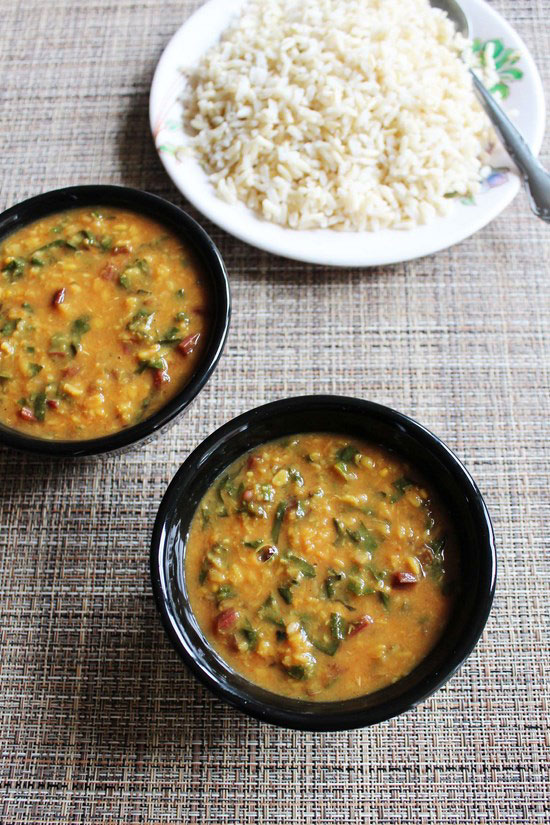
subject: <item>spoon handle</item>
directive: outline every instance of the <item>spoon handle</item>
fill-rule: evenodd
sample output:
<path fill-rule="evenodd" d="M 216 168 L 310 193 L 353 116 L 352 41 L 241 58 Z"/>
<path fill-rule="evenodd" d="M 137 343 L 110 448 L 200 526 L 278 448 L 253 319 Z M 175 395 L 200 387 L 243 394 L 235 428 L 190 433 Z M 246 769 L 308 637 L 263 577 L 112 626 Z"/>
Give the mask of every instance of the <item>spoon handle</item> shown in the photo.
<path fill-rule="evenodd" d="M 522 136 L 504 112 L 473 71 L 471 71 L 474 87 L 486 112 L 491 120 L 508 153 L 521 173 L 529 195 L 531 208 L 535 215 L 545 221 L 550 222 L 550 176 L 544 169 L 531 150 Z"/>

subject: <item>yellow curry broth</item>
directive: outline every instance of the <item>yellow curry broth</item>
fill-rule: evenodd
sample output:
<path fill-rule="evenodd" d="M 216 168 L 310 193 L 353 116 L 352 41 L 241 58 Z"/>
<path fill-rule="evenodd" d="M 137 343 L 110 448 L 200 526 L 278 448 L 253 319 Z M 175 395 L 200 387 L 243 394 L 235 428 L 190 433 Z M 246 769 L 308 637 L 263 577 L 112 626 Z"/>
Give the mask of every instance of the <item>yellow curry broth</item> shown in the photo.
<path fill-rule="evenodd" d="M 0 422 L 30 434 L 53 439 L 85 439 L 104 435 L 131 425 L 157 411 L 182 388 L 196 368 L 207 337 L 208 296 L 197 265 L 181 241 L 164 227 L 139 214 L 109 207 L 91 207 L 64 212 L 39 220 L 5 238 L 0 245 Z"/>
<path fill-rule="evenodd" d="M 369 693 L 404 677 L 427 655 L 443 632 L 453 604 L 453 590 L 458 578 L 457 547 L 446 515 L 416 471 L 390 452 L 357 441 L 327 434 L 310 434 L 264 445 L 234 464 L 205 496 L 191 526 L 186 553 L 186 579 L 193 611 L 208 641 L 233 668 L 252 681 L 274 692 L 296 697 L 335 701 Z"/>

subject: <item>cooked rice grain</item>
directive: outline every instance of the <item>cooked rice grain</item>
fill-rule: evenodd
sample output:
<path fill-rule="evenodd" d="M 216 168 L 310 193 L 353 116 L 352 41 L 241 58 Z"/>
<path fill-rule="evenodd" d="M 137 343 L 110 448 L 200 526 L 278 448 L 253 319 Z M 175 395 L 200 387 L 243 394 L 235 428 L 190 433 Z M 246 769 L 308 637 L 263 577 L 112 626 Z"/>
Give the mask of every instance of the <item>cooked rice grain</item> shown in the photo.
<path fill-rule="evenodd" d="M 466 62 L 473 59 L 469 42 L 457 34 L 444 13 L 430 7 L 428 0 L 248 0 L 239 16 L 203 58 L 190 79 L 185 105 L 185 124 L 193 131 L 192 147 L 220 197 L 231 203 L 240 201 L 269 221 L 299 229 L 377 230 L 385 227 L 408 228 L 449 212 L 454 196 L 473 194 L 479 189 L 480 170 L 487 160 L 485 151 L 493 139 L 491 129 L 475 98 Z"/>

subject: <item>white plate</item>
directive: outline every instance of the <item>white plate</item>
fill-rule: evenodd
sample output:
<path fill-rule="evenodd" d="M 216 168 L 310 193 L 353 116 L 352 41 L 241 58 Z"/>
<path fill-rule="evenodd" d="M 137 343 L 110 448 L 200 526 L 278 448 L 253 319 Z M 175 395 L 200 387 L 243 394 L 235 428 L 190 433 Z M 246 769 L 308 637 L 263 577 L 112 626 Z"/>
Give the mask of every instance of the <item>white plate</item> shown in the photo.
<path fill-rule="evenodd" d="M 184 71 L 195 65 L 206 50 L 213 45 L 245 0 L 208 0 L 179 29 L 168 44 L 157 66 L 150 94 L 150 123 L 157 150 L 168 173 L 180 191 L 200 212 L 229 233 L 258 248 L 297 260 L 335 266 L 370 266 L 400 262 L 436 252 L 469 237 L 502 212 L 518 192 L 520 185 L 518 176 L 512 171 L 494 175 L 489 180 L 486 190 L 477 195 L 475 204 L 456 203 L 450 216 L 437 218 L 429 224 L 408 230 L 384 230 L 376 232 L 341 232 L 333 230 L 294 230 L 270 223 L 257 216 L 241 204 L 231 205 L 218 198 L 205 173 L 195 159 L 185 156 L 181 150 L 190 140 L 183 130 L 181 98 L 185 83 Z M 498 39 L 521 54 L 521 60 L 512 68 L 521 70 L 523 77 L 509 81 L 509 94 L 504 107 L 514 112 L 514 121 L 534 151 L 538 154 L 542 142 L 545 120 L 544 96 L 538 71 L 524 43 L 510 25 L 483 0 L 462 0 L 463 7 L 469 16 L 473 37 L 483 41 Z M 512 165 L 501 148 L 494 151 L 493 168 Z"/>

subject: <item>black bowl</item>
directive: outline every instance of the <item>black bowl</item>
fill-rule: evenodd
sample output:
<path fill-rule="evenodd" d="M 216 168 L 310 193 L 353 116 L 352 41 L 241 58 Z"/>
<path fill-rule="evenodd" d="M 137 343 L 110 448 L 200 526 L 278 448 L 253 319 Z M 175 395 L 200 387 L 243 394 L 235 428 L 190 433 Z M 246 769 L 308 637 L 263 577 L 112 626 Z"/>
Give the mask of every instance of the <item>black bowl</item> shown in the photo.
<path fill-rule="evenodd" d="M 496 576 L 496 559 L 492 526 L 481 494 L 467 471 L 457 458 L 439 439 L 413 420 L 389 408 L 364 400 L 333 396 L 307 396 L 281 400 L 252 410 L 227 423 L 206 439 L 188 458 L 176 474 L 161 503 L 152 536 L 151 569 L 153 589 L 164 626 L 177 652 L 200 680 L 218 696 L 248 714 L 266 722 L 303 730 L 342 730 L 372 725 L 409 710 L 444 684 L 471 653 L 486 623 L 493 599 Z M 204 639 L 191 610 L 183 570 L 183 562 L 190 523 L 201 498 L 219 474 L 243 453 L 272 439 L 309 431 L 332 432 L 355 436 L 390 449 L 416 466 L 435 487 L 449 510 L 460 542 L 463 590 L 443 638 L 431 652 L 409 675 L 392 685 L 366 696 L 339 702 L 317 702 L 291 699 L 268 692 L 235 673 L 213 650 Z"/>
<path fill-rule="evenodd" d="M 212 311 L 209 339 L 202 358 L 191 378 L 178 394 L 156 413 L 138 424 L 99 438 L 74 441 L 51 440 L 30 436 L 0 424 L 0 443 L 24 451 L 60 457 L 65 456 L 79 457 L 122 451 L 157 435 L 184 413 L 211 376 L 219 360 L 228 334 L 231 306 L 229 283 L 226 269 L 218 249 L 202 227 L 181 209 L 162 198 L 144 191 L 120 186 L 100 185 L 81 185 L 48 192 L 29 199 L 10 208 L 0 215 L 0 239 L 34 221 L 51 214 L 69 209 L 90 206 L 116 206 L 137 212 L 153 219 L 166 226 L 192 248 L 203 269 L 208 284 Z"/>

